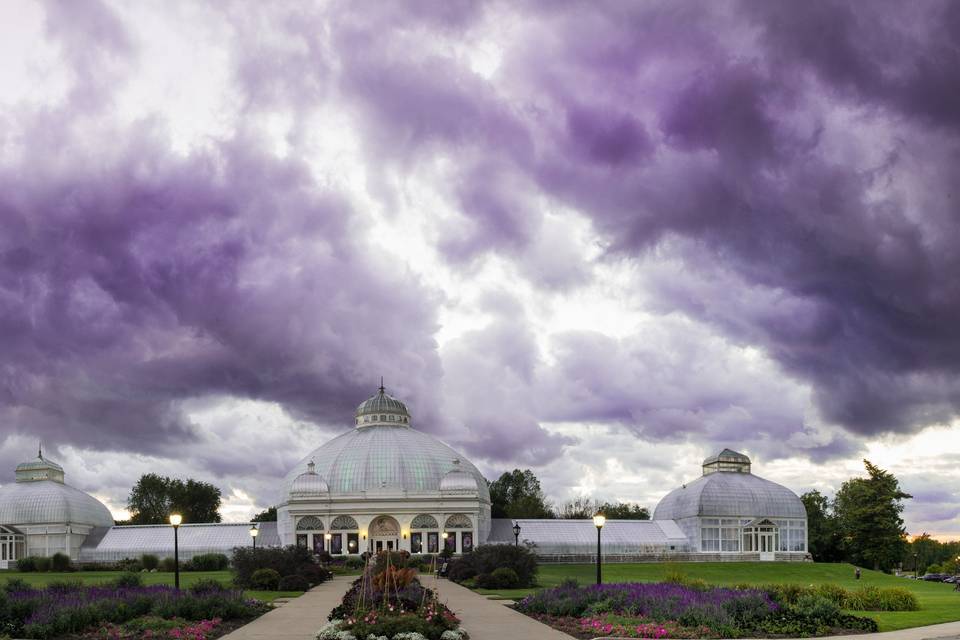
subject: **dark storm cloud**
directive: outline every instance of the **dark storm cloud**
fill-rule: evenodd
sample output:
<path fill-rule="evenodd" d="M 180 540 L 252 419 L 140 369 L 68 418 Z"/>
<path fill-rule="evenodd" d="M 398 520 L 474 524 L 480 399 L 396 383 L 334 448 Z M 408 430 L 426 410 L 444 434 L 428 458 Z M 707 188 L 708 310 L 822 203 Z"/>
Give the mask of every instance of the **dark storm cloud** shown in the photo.
<path fill-rule="evenodd" d="M 433 311 L 407 296 L 419 290 L 415 279 L 385 270 L 350 238 L 349 205 L 317 189 L 299 163 L 276 161 L 238 140 L 212 155 L 181 159 L 168 155 L 162 145 L 139 133 L 131 133 L 110 158 L 93 167 L 69 161 L 70 170 L 45 165 L 46 150 L 38 147 L 14 170 L 0 170 L 0 223 L 6 231 L 0 241 L 0 279 L 4 422 L 23 432 L 40 434 L 54 442 L 150 451 L 194 436 L 179 407 L 179 401 L 208 394 L 230 394 L 282 403 L 291 413 L 317 421 L 348 421 L 354 404 L 374 390 L 378 374 L 393 378 L 404 394 L 430 409 L 423 384 L 437 376 Z"/>
<path fill-rule="evenodd" d="M 438 296 L 366 243 L 363 217 L 345 197 L 318 187 L 297 144 L 309 125 L 304 113 L 321 106 L 344 111 L 365 154 L 364 188 L 390 214 L 411 175 L 427 176 L 455 214 L 453 223 L 423 212 L 443 260 L 467 273 L 489 252 L 506 257 L 536 286 L 563 292 L 591 281 L 567 244 L 546 242 L 545 209 L 573 210 L 588 217 L 605 244 L 606 257 L 639 264 L 636 292 L 652 310 L 707 323 L 731 344 L 757 346 L 781 367 L 770 374 L 809 384 L 822 417 L 859 435 L 911 430 L 956 416 L 960 397 L 960 232 L 954 184 L 960 184 L 957 48 L 960 10 L 955 3 L 896 4 L 712 2 L 487 3 L 424 2 L 254 8 L 228 4 L 221 14 L 237 38 L 228 45 L 242 122 L 231 136 L 185 158 L 173 153 L 159 123 L 108 124 L 114 89 L 133 73 L 140 55 L 117 17 L 99 3 L 49 4 L 47 31 L 61 48 L 73 82 L 64 105 L 6 115 L 21 131 L 1 138 L 13 152 L 0 167 L 0 421 L 18 431 L 93 447 L 165 451 L 172 441 L 197 438 L 181 403 L 211 394 L 279 401 L 293 416 L 342 425 L 382 372 L 415 409 L 419 425 L 456 432 L 468 452 L 495 460 L 549 461 L 570 441 L 545 431 L 542 421 L 584 420 L 626 424 L 644 438 L 737 440 L 759 432 L 774 446 L 795 435 L 815 460 L 855 449 L 849 438 L 812 435 L 799 399 L 757 395 L 754 373 L 733 368 L 724 376 L 690 366 L 704 359 L 678 334 L 644 347 L 642 335 L 617 340 L 586 332 L 546 337 L 550 360 L 523 316 L 498 309 L 491 324 L 436 349 Z M 244 119 L 276 112 L 294 116 L 291 157 L 278 160 Z M 490 78 L 474 71 L 466 51 L 485 38 L 501 58 Z M 676 270 L 656 270 L 660 261 L 680 264 Z"/>
<path fill-rule="evenodd" d="M 497 188 L 503 176 L 515 171 L 535 183 L 544 197 L 571 206 L 590 217 L 608 241 L 610 252 L 646 259 L 679 245 L 691 273 L 731 272 L 741 288 L 768 292 L 764 308 L 739 309 L 729 303 L 739 292 L 701 289 L 703 297 L 669 296 L 674 283 L 654 283 L 663 311 L 679 311 L 714 324 L 735 342 L 763 347 L 793 377 L 811 384 L 821 416 L 856 433 L 905 432 L 955 417 L 960 403 L 960 261 L 955 184 L 960 184 L 958 131 L 960 11 L 954 2 L 930 2 L 914 9 L 893 2 L 871 6 L 870 11 L 851 3 L 747 3 L 553 4 L 539 16 L 540 5 L 494 6 L 492 24 L 508 16 L 525 25 L 520 38 L 505 43 L 500 71 L 489 81 L 471 73 L 462 60 L 414 50 L 401 62 L 345 47 L 340 54 L 364 60 L 364 65 L 345 64 L 343 87 L 365 106 L 370 132 L 404 132 L 395 151 L 377 144 L 378 162 L 447 153 L 499 163 L 500 170 L 458 176 L 478 183 L 466 192 L 499 194 L 494 208 L 453 201 L 467 217 L 488 219 L 487 233 L 474 235 L 468 251 L 514 252 L 530 238 L 508 213 L 524 214 L 524 196 Z M 380 56 L 410 42 L 404 29 L 377 32 Z M 693 400 L 668 422 L 670 432 L 696 430 L 686 416 L 703 408 Z M 363 82 L 390 72 L 389 82 Z"/>

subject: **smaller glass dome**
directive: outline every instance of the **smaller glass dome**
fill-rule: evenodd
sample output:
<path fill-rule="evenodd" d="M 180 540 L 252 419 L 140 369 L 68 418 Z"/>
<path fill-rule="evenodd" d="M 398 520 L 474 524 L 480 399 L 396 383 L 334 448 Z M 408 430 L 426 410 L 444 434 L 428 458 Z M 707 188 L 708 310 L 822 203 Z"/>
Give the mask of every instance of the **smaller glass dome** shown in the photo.
<path fill-rule="evenodd" d="M 316 472 L 314 463 L 312 460 L 307 466 L 307 471 L 297 476 L 291 484 L 290 495 L 292 498 L 303 497 L 316 497 L 325 495 L 329 493 L 329 487 L 325 480 Z"/>
<path fill-rule="evenodd" d="M 441 492 L 450 493 L 470 493 L 475 494 L 478 492 L 477 481 L 475 477 L 461 468 L 459 459 L 453 459 L 454 468 L 446 473 L 442 479 L 439 487 Z"/>
<path fill-rule="evenodd" d="M 400 426 L 409 426 L 411 416 L 405 404 L 401 401 L 387 394 L 382 382 L 377 394 L 366 400 L 358 406 L 356 412 L 355 423 L 358 428 L 386 424 Z"/>
<path fill-rule="evenodd" d="M 16 467 L 16 482 L 0 486 L 0 524 L 8 525 L 75 524 L 110 527 L 114 524 L 113 517 L 105 505 L 92 496 L 65 484 L 63 467 L 42 457 L 41 451 L 37 459 L 22 463 Z"/>

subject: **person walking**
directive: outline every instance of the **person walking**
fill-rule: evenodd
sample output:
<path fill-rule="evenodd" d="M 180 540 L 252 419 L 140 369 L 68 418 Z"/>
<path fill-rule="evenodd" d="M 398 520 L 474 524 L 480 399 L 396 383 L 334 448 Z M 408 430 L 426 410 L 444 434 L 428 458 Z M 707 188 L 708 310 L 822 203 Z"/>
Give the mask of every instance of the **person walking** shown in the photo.
<path fill-rule="evenodd" d="M 855 570 L 855 578 L 856 580 L 860 580 L 861 578 L 861 570 L 858 566 Z"/>

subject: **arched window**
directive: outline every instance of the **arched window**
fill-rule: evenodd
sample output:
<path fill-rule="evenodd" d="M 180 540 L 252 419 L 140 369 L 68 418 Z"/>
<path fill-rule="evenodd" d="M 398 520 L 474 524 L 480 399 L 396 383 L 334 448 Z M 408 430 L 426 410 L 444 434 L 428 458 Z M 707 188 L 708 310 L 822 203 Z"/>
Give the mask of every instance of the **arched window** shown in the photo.
<path fill-rule="evenodd" d="M 296 527 L 298 531 L 318 530 L 322 531 L 324 528 L 323 523 L 317 516 L 305 516 L 299 520 Z"/>
<path fill-rule="evenodd" d="M 414 518 L 411 524 L 411 529 L 438 529 L 438 524 L 435 518 L 426 514 L 420 514 Z"/>
<path fill-rule="evenodd" d="M 337 516 L 330 525 L 330 530 L 354 530 L 359 528 L 355 519 L 349 516 Z"/>
<path fill-rule="evenodd" d="M 445 526 L 446 529 L 473 529 L 473 524 L 469 517 L 463 514 L 454 514 L 447 518 Z"/>

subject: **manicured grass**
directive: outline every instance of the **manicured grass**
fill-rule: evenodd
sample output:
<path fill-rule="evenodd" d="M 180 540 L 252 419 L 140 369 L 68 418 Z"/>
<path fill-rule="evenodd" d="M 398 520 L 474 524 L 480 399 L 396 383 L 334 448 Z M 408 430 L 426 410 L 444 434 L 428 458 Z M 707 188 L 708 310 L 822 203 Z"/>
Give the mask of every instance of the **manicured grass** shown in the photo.
<path fill-rule="evenodd" d="M 0 584 L 13 577 L 22 579 L 32 586 L 43 586 L 51 582 L 68 580 L 73 581 L 80 580 L 86 584 L 92 585 L 104 583 L 114 579 L 123 573 L 118 571 L 83 571 L 63 573 L 0 571 Z M 210 571 L 206 572 L 181 572 L 180 577 L 181 588 L 187 588 L 199 580 L 211 579 L 216 580 L 227 586 L 231 585 L 232 575 L 229 571 Z M 270 602 L 280 597 L 297 597 L 303 592 L 245 591 L 248 597 Z M 153 573 L 145 572 L 141 574 L 145 585 L 165 584 L 174 585 L 174 573 L 159 572 Z"/>
<path fill-rule="evenodd" d="M 920 602 L 921 610 L 913 612 L 853 612 L 876 619 L 882 632 L 960 620 L 960 593 L 953 592 L 954 585 L 911 580 L 863 569 L 860 582 L 854 578 L 854 567 L 849 564 L 810 563 L 658 563 L 611 564 L 602 566 L 603 582 L 661 582 L 669 572 L 680 571 L 693 578 L 700 578 L 713 585 L 792 583 L 804 585 L 826 583 L 831 583 L 850 588 L 866 585 L 885 587 L 905 587 L 914 592 Z M 552 587 L 569 578 L 573 578 L 585 585 L 596 581 L 596 565 L 540 565 L 539 580 L 541 587 Z M 516 589 L 512 590 L 477 590 L 481 593 L 497 598 L 520 599 L 537 589 Z"/>

